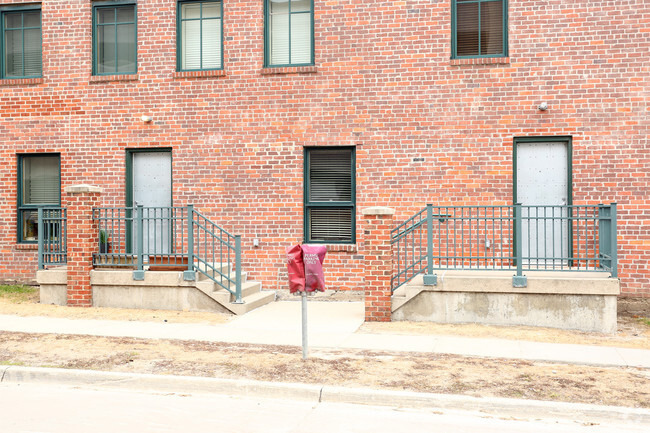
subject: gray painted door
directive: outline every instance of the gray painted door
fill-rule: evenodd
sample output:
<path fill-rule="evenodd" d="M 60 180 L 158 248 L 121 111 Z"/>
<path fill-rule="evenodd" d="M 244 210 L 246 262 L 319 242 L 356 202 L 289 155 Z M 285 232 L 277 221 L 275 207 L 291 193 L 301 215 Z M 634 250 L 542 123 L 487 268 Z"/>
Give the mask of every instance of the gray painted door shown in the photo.
<path fill-rule="evenodd" d="M 170 232 L 171 228 L 166 218 L 169 214 L 168 210 L 161 208 L 168 208 L 172 206 L 172 179 L 171 152 L 136 152 L 132 154 L 133 192 L 133 205 L 143 205 L 144 209 L 144 236 L 143 245 L 145 254 L 164 254 L 170 252 Z M 137 228 L 134 227 L 133 233 L 137 235 Z"/>
<path fill-rule="evenodd" d="M 517 194 L 516 201 L 524 205 L 522 235 L 524 257 L 529 257 L 523 262 L 535 266 L 567 265 L 567 260 L 561 260 L 569 255 L 569 237 L 567 220 L 568 212 L 564 206 L 568 204 L 569 179 L 568 166 L 568 142 L 531 142 L 529 143 L 518 143 L 516 151 L 517 158 L 516 165 Z M 524 206 L 539 206 L 529 208 Z"/>

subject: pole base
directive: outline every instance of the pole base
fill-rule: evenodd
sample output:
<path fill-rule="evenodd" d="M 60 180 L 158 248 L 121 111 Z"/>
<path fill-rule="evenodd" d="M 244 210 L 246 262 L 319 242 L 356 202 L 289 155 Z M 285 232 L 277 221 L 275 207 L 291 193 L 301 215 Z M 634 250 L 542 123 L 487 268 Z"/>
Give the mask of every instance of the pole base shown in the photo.
<path fill-rule="evenodd" d="M 423 276 L 423 284 L 426 285 L 430 285 L 437 286 L 437 274 L 428 274 Z"/>
<path fill-rule="evenodd" d="M 526 275 L 520 276 L 514 275 L 512 281 L 512 286 L 516 288 L 523 288 L 527 287 L 527 276 L 524 276 Z"/>

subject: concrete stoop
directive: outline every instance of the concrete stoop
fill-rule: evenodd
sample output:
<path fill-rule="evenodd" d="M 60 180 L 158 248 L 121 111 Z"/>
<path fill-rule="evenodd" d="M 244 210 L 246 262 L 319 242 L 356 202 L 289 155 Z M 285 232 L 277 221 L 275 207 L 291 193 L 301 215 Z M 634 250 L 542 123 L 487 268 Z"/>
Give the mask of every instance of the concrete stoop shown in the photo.
<path fill-rule="evenodd" d="M 247 273 L 242 271 L 242 303 L 237 303 L 234 295 L 198 271 L 194 281 L 185 281 L 182 271 L 146 271 L 142 281 L 133 280 L 133 270 L 109 269 L 96 269 L 91 271 L 91 285 L 93 293 L 93 306 L 98 307 L 158 309 L 167 310 L 204 311 L 240 315 L 274 301 L 276 297 L 275 291 L 263 291 L 260 282 L 247 281 Z M 37 280 L 40 286 L 40 302 L 46 304 L 67 305 L 67 272 L 65 267 L 38 271 Z M 220 265 L 222 273 L 228 268 L 224 265 Z M 224 280 L 223 285 L 230 288 L 230 284 Z"/>
<path fill-rule="evenodd" d="M 394 291 L 392 298 L 392 320 L 427 321 L 441 323 L 474 323 L 494 325 L 517 325 L 549 327 L 593 332 L 612 333 L 616 331 L 617 297 L 620 292 L 620 283 L 618 279 L 609 278 L 607 274 L 592 272 L 527 272 L 527 287 L 521 288 L 512 287 L 512 271 L 465 270 L 461 271 L 439 271 L 437 285 L 424 285 L 422 275 L 417 276 L 407 284 Z"/>

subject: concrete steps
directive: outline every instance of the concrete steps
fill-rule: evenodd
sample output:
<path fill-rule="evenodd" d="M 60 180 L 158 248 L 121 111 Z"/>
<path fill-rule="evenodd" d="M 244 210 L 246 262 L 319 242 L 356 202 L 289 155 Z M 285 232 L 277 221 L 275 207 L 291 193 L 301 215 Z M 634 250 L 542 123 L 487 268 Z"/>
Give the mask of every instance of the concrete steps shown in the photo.
<path fill-rule="evenodd" d="M 197 272 L 196 288 L 236 315 L 242 315 L 254 309 L 275 301 L 277 295 L 272 291 L 262 291 L 262 286 L 260 282 L 252 281 L 247 281 L 247 273 L 242 271 L 241 275 L 242 285 L 241 289 L 242 295 L 242 303 L 235 303 L 236 299 L 233 294 L 200 272 Z M 217 268 L 225 274 L 228 270 L 227 264 L 215 264 L 215 268 Z M 234 291 L 234 284 L 224 278 L 223 284 L 230 289 Z M 233 272 L 229 272 L 225 275 L 234 280 L 236 275 Z M 217 274 L 217 279 L 221 280 L 220 275 Z"/>

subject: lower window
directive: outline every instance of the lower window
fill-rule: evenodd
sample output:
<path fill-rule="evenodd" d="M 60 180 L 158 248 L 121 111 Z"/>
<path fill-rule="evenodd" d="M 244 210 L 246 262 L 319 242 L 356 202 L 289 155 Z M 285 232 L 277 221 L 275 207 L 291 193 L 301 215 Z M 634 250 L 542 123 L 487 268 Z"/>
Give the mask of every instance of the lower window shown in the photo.
<path fill-rule="evenodd" d="M 355 159 L 354 148 L 348 147 L 337 147 L 333 148 L 305 148 L 305 243 L 355 243 Z"/>
<path fill-rule="evenodd" d="M 18 242 L 24 243 L 37 242 L 38 238 L 38 207 L 60 207 L 60 156 L 56 154 L 48 154 L 46 155 L 20 155 L 18 163 Z"/>

